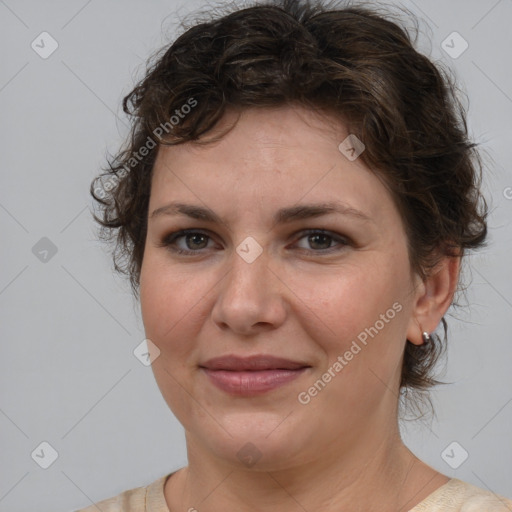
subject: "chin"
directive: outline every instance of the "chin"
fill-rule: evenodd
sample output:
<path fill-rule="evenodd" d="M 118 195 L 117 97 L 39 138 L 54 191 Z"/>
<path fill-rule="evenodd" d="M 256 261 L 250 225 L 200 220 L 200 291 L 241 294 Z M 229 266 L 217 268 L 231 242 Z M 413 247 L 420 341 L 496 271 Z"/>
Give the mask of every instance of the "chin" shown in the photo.
<path fill-rule="evenodd" d="M 292 415 L 283 421 L 283 415 L 253 412 L 231 414 L 229 417 L 216 416 L 217 420 L 224 426 L 225 430 L 217 423 L 215 428 L 204 428 L 204 423 L 197 429 L 190 439 L 193 443 L 193 437 L 201 437 L 201 443 L 216 457 L 224 460 L 229 464 L 241 469 L 256 471 L 276 471 L 290 467 L 304 459 L 304 447 L 308 445 L 306 425 L 302 422 L 299 428 L 292 419 Z"/>

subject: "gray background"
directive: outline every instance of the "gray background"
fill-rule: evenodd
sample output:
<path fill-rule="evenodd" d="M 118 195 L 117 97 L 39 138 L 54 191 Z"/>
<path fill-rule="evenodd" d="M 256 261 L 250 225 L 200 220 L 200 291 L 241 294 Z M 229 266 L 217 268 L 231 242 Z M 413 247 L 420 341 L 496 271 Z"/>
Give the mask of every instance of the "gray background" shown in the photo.
<path fill-rule="evenodd" d="M 89 183 L 103 164 L 107 149 L 114 153 L 127 131 L 127 122 L 119 103 L 143 71 L 146 57 L 172 36 L 178 22 L 176 13 L 183 15 L 206 2 L 91 0 L 56 1 L 0 0 L 0 34 L 2 61 L 0 68 L 1 156 L 0 221 L 2 232 L 2 263 L 0 267 L 1 346 L 0 373 L 0 414 L 1 444 L 0 511 L 65 511 L 80 508 L 130 488 L 147 484 L 187 463 L 183 431 L 162 398 L 151 373 L 132 353 L 145 337 L 139 312 L 126 282 L 112 275 L 110 256 L 97 240 L 90 212 Z M 469 119 L 471 132 L 486 154 L 485 192 L 492 206 L 490 247 L 469 258 L 474 270 L 467 274 L 469 308 L 458 310 L 449 319 L 451 336 L 445 380 L 452 382 L 432 394 L 437 417 L 403 425 L 405 441 L 416 454 L 440 471 L 512 498 L 512 392 L 511 361 L 512 268 L 510 264 L 512 196 L 511 151 L 512 77 L 510 53 L 512 49 L 512 0 L 408 1 L 401 2 L 428 23 L 421 45 L 429 54 L 453 67 L 470 97 Z M 455 30 L 470 44 L 463 54 L 453 59 L 440 47 L 443 40 Z M 45 60 L 30 47 L 43 30 L 49 32 L 60 46 Z M 35 463 L 50 455 L 38 445 L 46 440 L 59 454 L 48 470 Z M 455 440 L 470 456 L 455 470 L 445 462 L 446 454 L 459 463 L 464 453 L 458 445 L 444 451 Z M 56 254 L 41 252 L 48 244 L 47 237 L 57 249 Z"/>

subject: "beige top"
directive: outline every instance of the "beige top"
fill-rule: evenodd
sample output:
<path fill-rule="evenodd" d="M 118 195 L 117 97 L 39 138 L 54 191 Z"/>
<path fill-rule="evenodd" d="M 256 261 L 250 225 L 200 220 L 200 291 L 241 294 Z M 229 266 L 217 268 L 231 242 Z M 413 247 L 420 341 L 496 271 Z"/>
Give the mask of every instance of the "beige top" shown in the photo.
<path fill-rule="evenodd" d="M 503 497 L 460 480 L 452 478 L 408 512 L 512 512 L 512 500 Z M 117 496 L 106 499 L 88 507 L 75 512 L 121 512 L 169 512 L 164 495 L 164 485 L 167 478 L 171 473 L 160 478 L 147 486 L 126 490 Z"/>

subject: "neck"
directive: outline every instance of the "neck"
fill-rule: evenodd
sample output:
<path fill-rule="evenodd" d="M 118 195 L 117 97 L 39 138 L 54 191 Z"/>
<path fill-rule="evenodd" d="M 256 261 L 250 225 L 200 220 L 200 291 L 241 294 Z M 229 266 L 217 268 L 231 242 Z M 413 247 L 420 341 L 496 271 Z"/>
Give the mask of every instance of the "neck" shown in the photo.
<path fill-rule="evenodd" d="M 387 510 L 403 512 L 409 510 L 449 479 L 423 463 L 402 443 L 397 424 L 395 429 L 381 429 L 382 435 L 362 435 L 363 442 L 340 444 L 318 457 L 306 460 L 301 465 L 275 470 L 256 470 L 256 465 L 251 469 L 218 459 L 199 447 L 187 432 L 187 441 L 189 465 L 179 471 L 168 480 L 165 489 L 165 497 L 171 511 L 188 510 L 203 512 L 222 510 L 237 510 L 245 512 L 278 508 L 283 512 L 295 512 L 300 509 L 310 512 L 332 512 L 342 510 L 364 510 L 368 512 Z"/>

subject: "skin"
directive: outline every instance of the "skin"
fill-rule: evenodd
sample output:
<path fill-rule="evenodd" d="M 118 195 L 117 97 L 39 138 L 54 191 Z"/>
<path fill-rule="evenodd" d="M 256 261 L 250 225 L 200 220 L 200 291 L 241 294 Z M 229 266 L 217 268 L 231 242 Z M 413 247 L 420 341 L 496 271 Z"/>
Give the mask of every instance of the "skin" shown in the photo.
<path fill-rule="evenodd" d="M 411 271 L 403 222 L 384 183 L 359 160 L 349 161 L 337 147 L 349 135 L 342 123 L 303 108 L 287 106 L 279 109 L 245 109 L 235 127 L 218 142 L 200 147 L 192 143 L 159 148 L 151 188 L 147 237 L 140 281 L 141 310 L 147 338 L 161 351 L 151 366 L 163 397 L 185 429 L 189 464 L 166 481 L 164 492 L 170 511 L 266 510 L 324 512 L 343 510 L 408 510 L 449 480 L 416 458 L 400 440 L 397 413 L 400 372 L 406 342 L 422 344 L 421 332 L 433 332 L 451 303 L 459 272 L 459 258 L 445 258 L 425 282 Z M 199 363 L 226 354 L 250 355 L 264 353 L 308 363 L 312 368 L 293 381 L 258 397 L 234 397 L 214 387 L 198 368 Z M 364 329 L 374 325 L 397 302 L 402 308 L 306 406 L 298 402 L 298 393 L 308 390 L 349 347 Z M 271 218 L 282 207 L 338 200 L 366 214 L 368 221 L 337 213 L 276 225 Z M 150 215 L 173 200 L 210 208 L 224 220 L 218 224 L 176 215 Z M 198 252 L 192 256 L 176 254 L 160 244 L 167 234 L 186 228 L 195 228 L 208 236 L 177 240 L 176 247 Z M 250 235 L 264 251 L 250 264 L 235 250 Z M 255 445 L 262 458 L 249 468 L 236 455 L 247 441 Z M 208 137 L 232 125 L 237 115 L 230 111 Z M 332 238 L 315 238 L 301 232 L 307 229 L 325 229 Z M 336 236 L 349 237 L 348 243 L 340 243 Z"/>

